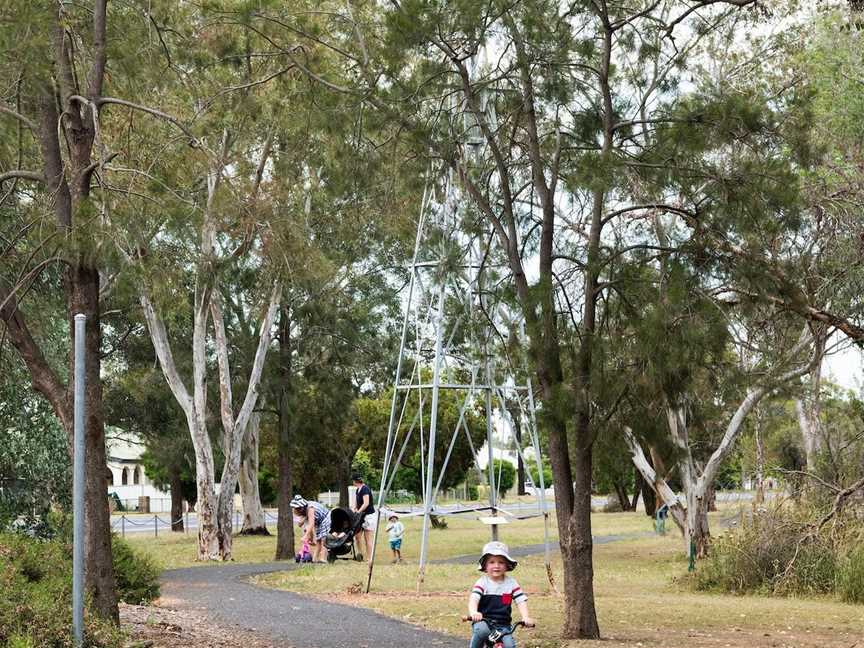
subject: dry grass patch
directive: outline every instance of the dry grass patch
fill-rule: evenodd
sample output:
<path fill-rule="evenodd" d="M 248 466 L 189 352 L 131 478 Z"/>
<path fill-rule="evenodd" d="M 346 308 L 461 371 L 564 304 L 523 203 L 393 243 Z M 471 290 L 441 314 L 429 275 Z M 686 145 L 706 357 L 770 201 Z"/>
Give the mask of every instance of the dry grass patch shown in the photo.
<path fill-rule="evenodd" d="M 829 599 L 796 600 L 749 596 L 710 595 L 692 592 L 684 582 L 687 565 L 680 537 L 672 532 L 665 537 L 652 536 L 595 546 L 595 596 L 604 642 L 571 642 L 567 648 L 602 645 L 607 648 L 642 646 L 677 648 L 732 646 L 736 648 L 763 647 L 864 648 L 864 607 L 842 604 Z M 341 562 L 334 566 L 319 566 L 258 578 L 259 584 L 325 597 L 334 601 L 366 607 L 397 618 L 452 635 L 467 636 L 468 628 L 459 620 L 466 606 L 467 591 L 478 573 L 469 565 L 430 565 L 421 593 L 416 591 L 416 564 L 376 566 L 372 595 L 362 595 L 367 570 L 364 565 Z M 561 645 L 562 599 L 550 591 L 541 555 L 521 559 L 515 575 L 529 595 L 532 615 L 538 620 L 538 628 L 520 633 L 520 646 L 547 648 Z M 596 535 L 615 534 L 623 535 L 644 530 L 645 516 L 630 514 L 595 515 Z M 560 560 L 555 561 L 555 572 L 560 575 Z"/>

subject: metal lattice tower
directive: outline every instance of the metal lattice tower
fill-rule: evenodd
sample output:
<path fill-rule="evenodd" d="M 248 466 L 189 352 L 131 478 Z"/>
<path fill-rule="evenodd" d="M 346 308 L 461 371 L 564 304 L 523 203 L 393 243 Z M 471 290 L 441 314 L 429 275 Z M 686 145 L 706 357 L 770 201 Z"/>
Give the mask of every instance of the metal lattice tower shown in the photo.
<path fill-rule="evenodd" d="M 492 517 L 512 515 L 498 507 L 498 493 L 493 458 L 493 425 L 496 420 L 516 438 L 507 405 L 517 408 L 539 472 L 538 514 L 544 517 L 547 571 L 550 577 L 548 511 L 546 506 L 541 455 L 534 411 L 533 393 L 526 373 L 508 362 L 496 362 L 493 340 L 501 331 L 524 338 L 524 330 L 508 316 L 508 311 L 495 297 L 495 292 L 487 289 L 491 271 L 488 260 L 489 233 L 476 226 L 466 227 L 461 197 L 450 174 L 442 181 L 437 193 L 427 186 L 422 202 L 410 274 L 394 385 L 377 516 L 384 505 L 400 462 L 413 434 L 419 435 L 422 469 L 423 520 L 418 578 L 418 590 L 425 577 L 431 516 L 453 514 L 435 507 L 439 490 L 458 436 L 466 433 L 476 463 L 476 453 L 465 418 L 469 408 L 485 403 L 488 461 L 489 505 L 464 511 L 488 510 Z M 458 391 L 462 402 L 455 430 L 440 430 L 438 413 L 441 390 Z M 446 456 L 441 466 L 435 463 L 435 447 L 447 432 L 451 435 Z M 404 419 L 410 400 L 418 410 L 411 423 Z M 527 468 L 530 464 L 518 442 L 515 447 Z M 374 559 L 373 549 L 366 591 L 370 589 Z M 497 523 L 491 523 L 491 539 L 497 539 Z M 424 429 L 424 412 L 428 413 L 429 429 Z"/>

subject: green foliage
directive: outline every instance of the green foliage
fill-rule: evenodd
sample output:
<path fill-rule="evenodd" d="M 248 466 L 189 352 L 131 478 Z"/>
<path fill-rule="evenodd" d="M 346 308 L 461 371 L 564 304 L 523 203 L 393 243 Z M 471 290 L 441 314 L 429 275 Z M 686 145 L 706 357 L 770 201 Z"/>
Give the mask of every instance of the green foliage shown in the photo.
<path fill-rule="evenodd" d="M 160 570 L 148 555 L 135 551 L 130 544 L 120 537 L 115 535 L 112 539 L 112 553 L 118 600 L 135 605 L 146 604 L 157 598 L 160 592 L 159 579 Z"/>
<path fill-rule="evenodd" d="M 813 520 L 822 516 L 818 511 L 778 506 L 766 511 L 758 512 L 740 528 L 728 532 L 716 539 L 712 546 L 710 558 L 700 563 L 690 582 L 698 590 L 743 594 L 756 593 L 786 596 L 808 596 L 832 593 L 845 600 L 854 600 L 863 593 L 864 576 L 860 540 L 864 525 L 853 517 L 845 518 L 831 533 L 826 529 L 814 533 Z"/>
<path fill-rule="evenodd" d="M 553 477 L 550 460 L 544 456 L 542 461 L 543 479 L 544 487 L 549 488 L 553 483 Z M 540 488 L 540 477 L 536 462 L 528 460 L 527 464 L 528 474 L 529 474 L 532 482 L 536 488 Z"/>
<path fill-rule="evenodd" d="M 836 591 L 841 600 L 849 603 L 864 604 L 864 546 L 858 546 L 850 547 L 847 554 L 841 558 L 837 566 L 836 581 Z"/>
<path fill-rule="evenodd" d="M 0 389 L 0 531 L 16 519 L 38 535 L 51 534 L 47 519 L 51 505 L 68 506 L 71 499 L 71 470 L 65 433 L 47 403 L 24 386 L 20 371 L 13 370 L 6 374 Z"/>
<path fill-rule="evenodd" d="M 500 495 L 504 495 L 512 489 L 515 484 L 517 470 L 515 465 L 508 460 L 498 459 L 493 459 L 492 468 L 494 475 L 494 480 Z"/>
<path fill-rule="evenodd" d="M 17 534 L 0 535 L 0 587 L 4 591 L 0 601 L 0 645 L 46 648 L 71 648 L 71 549 L 61 540 L 44 541 Z M 85 647 L 90 648 L 116 648 L 122 645 L 122 637 L 117 628 L 90 612 L 85 615 Z"/>

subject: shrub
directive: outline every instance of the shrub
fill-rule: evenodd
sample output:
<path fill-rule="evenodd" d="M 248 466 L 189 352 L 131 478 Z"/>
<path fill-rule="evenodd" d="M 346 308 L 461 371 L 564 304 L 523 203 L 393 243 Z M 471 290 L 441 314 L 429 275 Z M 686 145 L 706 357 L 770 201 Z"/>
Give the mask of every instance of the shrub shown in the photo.
<path fill-rule="evenodd" d="M 853 540 L 861 523 L 848 520 L 828 531 L 816 533 L 811 520 L 819 518 L 806 510 L 779 507 L 755 514 L 740 527 L 717 538 L 713 544 L 710 557 L 700 563 L 691 578 L 694 589 L 732 593 L 759 593 L 785 596 L 835 593 L 845 600 L 864 600 L 864 549 L 849 550 L 854 545 Z"/>
<path fill-rule="evenodd" d="M 135 552 L 127 542 L 115 535 L 112 539 L 112 552 L 118 599 L 129 604 L 136 604 L 148 603 L 159 596 L 159 569 L 148 556 Z"/>
<path fill-rule="evenodd" d="M 857 546 L 850 551 L 840 560 L 837 570 L 836 588 L 837 594 L 843 601 L 851 603 L 864 603 L 864 546 Z"/>
<path fill-rule="evenodd" d="M 18 534 L 0 535 L 0 588 L 3 592 L 0 602 L 0 645 L 21 648 L 65 648 L 71 645 L 71 571 L 70 548 L 60 540 L 45 541 Z M 121 634 L 119 630 L 90 612 L 85 617 L 86 647 L 91 648 L 114 648 L 121 645 Z"/>

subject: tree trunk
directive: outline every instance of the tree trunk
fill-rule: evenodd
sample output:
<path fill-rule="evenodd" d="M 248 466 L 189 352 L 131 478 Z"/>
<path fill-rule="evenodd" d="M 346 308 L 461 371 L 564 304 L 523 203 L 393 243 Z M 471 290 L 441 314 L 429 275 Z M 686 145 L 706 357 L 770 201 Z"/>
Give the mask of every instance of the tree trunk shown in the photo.
<path fill-rule="evenodd" d="M 707 506 L 708 512 L 717 512 L 716 499 L 716 488 L 713 484 L 706 490 L 706 496 Z"/>
<path fill-rule="evenodd" d="M 573 512 L 568 521 L 568 535 L 566 547 L 567 560 L 563 561 L 565 600 L 569 601 L 571 606 L 565 613 L 564 636 L 589 638 L 599 638 L 599 628 L 596 617 L 593 587 L 593 542 L 591 532 L 591 488 L 592 458 L 590 448 L 576 451 L 573 462 L 575 487 Z M 565 553 L 565 545 L 562 544 L 562 557 Z"/>
<path fill-rule="evenodd" d="M 633 497 L 631 501 L 629 510 L 636 511 L 638 506 L 638 502 L 640 495 L 642 491 L 644 480 L 643 480 L 640 472 L 634 467 L 634 493 Z"/>
<path fill-rule="evenodd" d="M 246 433 L 243 440 L 242 461 L 239 479 L 240 491 L 243 509 L 243 517 L 240 535 L 270 535 L 266 525 L 265 513 L 260 498 L 258 478 L 259 458 L 260 414 L 256 411 L 250 418 Z"/>
<path fill-rule="evenodd" d="M 209 442 L 206 429 L 198 422 L 196 416 L 196 420 L 188 422 L 193 434 L 193 442 L 196 448 L 196 508 L 198 528 L 197 560 L 201 561 L 220 560 L 220 546 L 217 513 L 217 496 L 215 490 L 215 470 L 212 453 L 212 447 Z M 206 436 L 206 445 L 201 438 Z"/>
<path fill-rule="evenodd" d="M 340 476 L 338 485 L 339 493 L 339 507 L 346 508 L 350 507 L 349 500 L 349 486 L 351 482 L 351 460 L 347 459 L 342 462 L 342 469 L 340 472 Z"/>
<path fill-rule="evenodd" d="M 686 489 L 687 507 L 687 538 L 690 545 L 695 551 L 696 559 L 707 557 L 710 547 L 710 533 L 708 519 L 708 498 L 703 488 L 698 486 Z"/>
<path fill-rule="evenodd" d="M 283 441 L 280 434 L 279 451 L 279 482 L 278 505 L 277 540 L 275 560 L 290 560 L 295 556 L 294 539 L 293 513 L 289 505 L 292 498 L 293 486 L 293 477 L 291 467 L 291 456 L 289 444 Z M 280 429 L 283 424 L 280 420 Z"/>
<path fill-rule="evenodd" d="M 821 403 L 821 372 L 827 339 L 824 332 L 816 332 L 813 339 L 814 353 L 814 360 L 804 398 L 795 399 L 795 404 L 802 436 L 807 465 L 807 471 L 813 473 L 817 470 L 817 459 L 822 448 Z"/>
<path fill-rule="evenodd" d="M 99 299 L 99 272 L 95 268 L 74 264 L 67 273 L 69 297 L 70 330 L 74 330 L 73 314 L 82 313 L 87 316 L 85 332 L 86 379 L 85 464 L 85 527 L 86 559 L 85 584 L 97 610 L 104 617 L 119 621 L 111 545 L 111 529 L 110 512 L 107 495 L 106 459 L 102 397 L 101 358 L 101 329 Z M 74 390 L 74 384 L 70 380 L 70 388 Z"/>
<path fill-rule="evenodd" d="M 169 469 L 169 476 L 171 492 L 171 528 L 172 532 L 184 532 L 183 503 L 181 472 L 181 468 L 179 463 L 173 463 Z"/>
<path fill-rule="evenodd" d="M 655 506 L 657 498 L 668 506 L 669 513 L 684 537 L 686 537 L 686 515 L 684 507 L 663 478 L 659 476 L 654 467 L 657 463 L 656 459 L 653 466 L 650 462 L 630 429 L 625 427 L 623 431 L 623 436 L 631 452 L 631 458 L 635 466 L 641 473 L 645 483 L 650 487 L 655 495 Z"/>
<path fill-rule="evenodd" d="M 620 480 L 615 480 L 614 487 L 617 498 L 622 511 L 626 511 L 630 510 L 630 500 L 626 489 Z"/>
<path fill-rule="evenodd" d="M 655 517 L 658 506 L 656 494 L 652 488 L 650 483 L 645 480 L 640 478 L 641 492 L 646 516 Z"/>
<path fill-rule="evenodd" d="M 293 476 L 291 467 L 290 414 L 289 403 L 291 380 L 290 313 L 288 304 L 283 304 L 280 309 L 279 332 L 279 384 L 278 407 L 278 426 L 279 434 L 278 445 L 279 479 L 276 560 L 292 560 L 295 556 L 293 514 L 289 505 L 293 495 Z"/>

